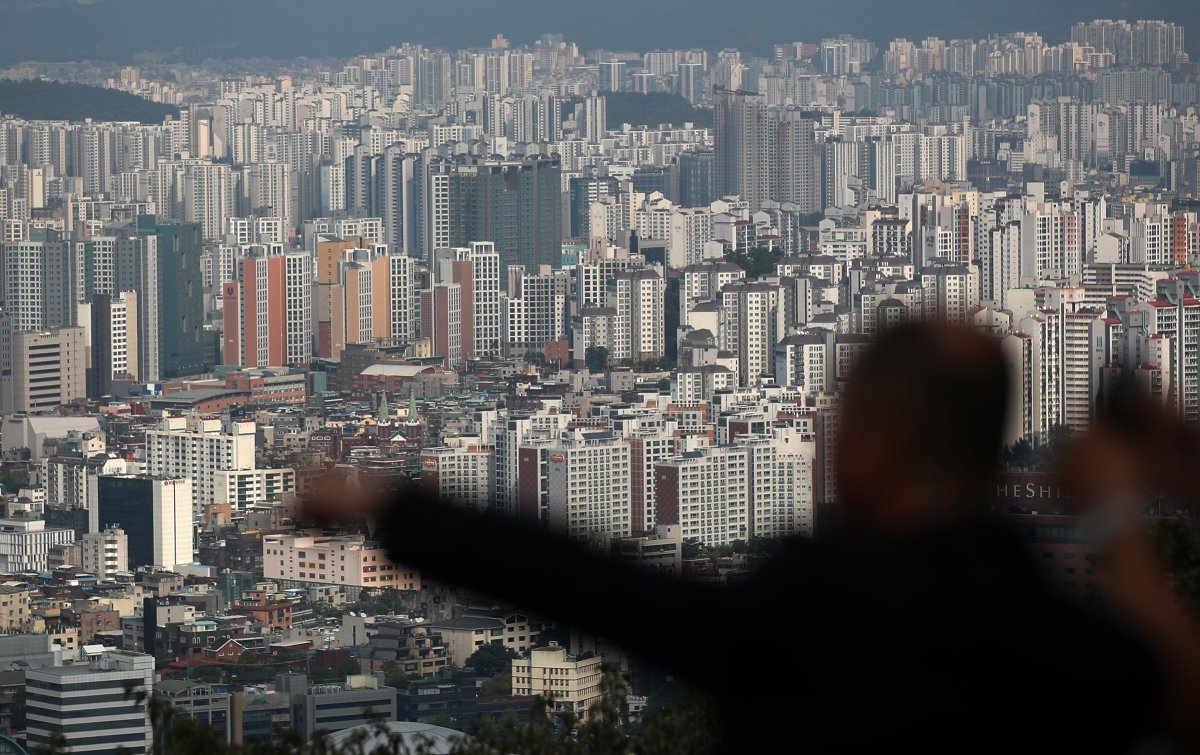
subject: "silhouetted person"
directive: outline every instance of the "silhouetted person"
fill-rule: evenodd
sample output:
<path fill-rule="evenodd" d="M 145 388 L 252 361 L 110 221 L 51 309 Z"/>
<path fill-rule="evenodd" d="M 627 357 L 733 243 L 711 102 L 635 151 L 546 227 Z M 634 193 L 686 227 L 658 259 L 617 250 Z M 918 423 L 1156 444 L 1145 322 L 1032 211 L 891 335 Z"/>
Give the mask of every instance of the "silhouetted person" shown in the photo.
<path fill-rule="evenodd" d="M 603 557 L 559 537 L 506 518 L 470 514 L 432 501 L 404 497 L 379 512 L 377 533 L 395 559 L 435 579 L 463 585 L 605 638 L 671 671 L 715 701 L 720 749 L 729 752 L 896 752 L 1129 752 L 1134 743 L 1160 729 L 1163 685 L 1157 660 L 1121 622 L 1062 597 L 1043 581 L 1027 547 L 989 517 L 990 481 L 998 455 L 1008 393 L 1005 366 L 994 342 L 974 333 L 935 326 L 909 326 L 891 331 L 863 356 L 839 406 L 837 454 L 841 534 L 828 540 L 787 542 L 749 581 L 724 589 L 657 575 Z"/>

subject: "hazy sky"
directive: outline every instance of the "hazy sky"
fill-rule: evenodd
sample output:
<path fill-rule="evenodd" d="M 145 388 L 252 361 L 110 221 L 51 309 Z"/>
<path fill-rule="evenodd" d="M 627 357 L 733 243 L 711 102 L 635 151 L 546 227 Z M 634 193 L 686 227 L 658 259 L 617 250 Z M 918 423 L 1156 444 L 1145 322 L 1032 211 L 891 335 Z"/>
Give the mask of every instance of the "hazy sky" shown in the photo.
<path fill-rule="evenodd" d="M 774 42 L 810 40 L 845 32 L 883 41 L 902 35 L 917 41 L 927 35 L 981 37 L 990 32 L 1034 30 L 1055 41 L 1065 38 L 1073 21 L 1094 18 L 1162 18 L 1188 24 L 1188 47 L 1195 52 L 1200 26 L 1200 0 L 1069 0 L 1057 2 L 1042 0 L 897 0 L 889 3 L 876 0 L 606 0 L 453 0 L 439 3 L 408 0 L 95 0 L 84 5 L 75 0 L 0 0 L 3 31 L 0 64 L 24 59 L 65 60 L 92 58 L 126 60 L 136 51 L 184 48 L 194 56 L 257 56 L 343 55 L 378 50 L 405 40 L 449 47 L 483 46 L 497 32 L 520 44 L 548 32 L 562 33 L 585 48 L 632 49 L 697 46 L 714 49 L 726 46 L 765 50 Z"/>

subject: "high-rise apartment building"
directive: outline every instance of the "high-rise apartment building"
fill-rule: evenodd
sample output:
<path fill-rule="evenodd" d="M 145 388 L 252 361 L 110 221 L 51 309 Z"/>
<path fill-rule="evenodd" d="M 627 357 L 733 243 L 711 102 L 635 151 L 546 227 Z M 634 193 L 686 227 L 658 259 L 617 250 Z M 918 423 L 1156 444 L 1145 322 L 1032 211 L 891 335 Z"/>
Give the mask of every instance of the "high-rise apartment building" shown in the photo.
<path fill-rule="evenodd" d="M 467 247 L 472 242 L 482 240 L 491 241 L 500 257 L 501 270 L 513 265 L 522 265 L 531 274 L 544 265 L 559 269 L 561 265 L 562 222 L 560 162 L 558 157 L 533 156 L 517 160 L 474 160 L 455 163 L 450 179 L 449 210 L 451 214 L 449 242 L 441 246 Z"/>
<path fill-rule="evenodd" d="M 546 483 L 549 525 L 553 529 L 571 538 L 606 545 L 611 537 L 628 537 L 633 531 L 630 491 L 630 451 L 627 442 L 608 431 L 576 431 L 563 434 L 541 452 L 546 456 Z"/>
<path fill-rule="evenodd" d="M 628 359 L 636 361 L 661 359 L 664 354 L 665 345 L 663 297 L 665 289 L 664 282 L 657 272 L 647 269 L 634 269 L 615 273 L 608 282 L 607 307 L 613 310 L 610 334 L 608 340 L 611 359 L 619 360 Z"/>
<path fill-rule="evenodd" d="M 138 294 L 131 290 L 114 294 L 95 294 L 90 305 L 91 333 L 91 358 L 88 367 L 88 395 L 93 398 L 111 394 L 114 379 L 137 380 L 139 375 L 140 338 Z"/>
<path fill-rule="evenodd" d="M 312 301 L 314 268 L 312 255 L 302 251 L 271 253 L 267 247 L 258 247 L 251 255 L 243 259 L 240 280 L 223 283 L 223 362 L 251 367 L 307 365 L 312 356 Z"/>
<path fill-rule="evenodd" d="M 658 525 L 679 525 L 683 539 L 694 538 L 707 545 L 730 545 L 736 540 L 747 540 L 752 533 L 751 502 L 748 449 L 744 446 L 720 446 L 687 451 L 659 462 L 655 468 Z"/>
<path fill-rule="evenodd" d="M 821 190 L 815 144 L 815 122 L 798 109 L 769 107 L 763 95 L 746 91 L 718 90 L 715 97 L 714 137 L 716 146 L 716 191 L 720 196 L 736 195 L 749 202 L 751 210 L 758 210 L 765 201 L 788 202 L 795 204 L 804 213 L 821 210 Z"/>
<path fill-rule="evenodd" d="M 82 282 L 79 275 L 84 249 L 83 245 L 58 238 L 58 234 L 44 231 L 42 240 L 26 240 L 2 245 L 3 259 L 3 301 L 14 331 L 30 331 L 76 325 L 75 306 L 82 294 Z"/>
<path fill-rule="evenodd" d="M 159 429 L 146 431 L 146 470 L 152 478 L 173 479 L 185 478 L 193 481 L 194 517 L 199 522 L 203 514 L 203 507 L 215 502 L 217 471 L 250 470 L 255 468 L 255 437 L 256 427 L 254 422 L 233 421 L 226 430 L 219 419 L 190 415 L 164 418 Z"/>

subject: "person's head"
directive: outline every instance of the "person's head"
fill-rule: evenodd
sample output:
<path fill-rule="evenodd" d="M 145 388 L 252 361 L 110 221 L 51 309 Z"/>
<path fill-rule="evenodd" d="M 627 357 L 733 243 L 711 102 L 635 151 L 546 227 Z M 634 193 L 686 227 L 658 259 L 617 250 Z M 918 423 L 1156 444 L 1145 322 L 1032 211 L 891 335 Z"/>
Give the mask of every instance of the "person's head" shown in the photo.
<path fill-rule="evenodd" d="M 851 528 L 887 534 L 901 534 L 982 505 L 998 458 L 1007 397 L 1007 374 L 998 344 L 987 336 L 965 329 L 933 324 L 913 324 L 887 331 L 860 360 L 839 404 L 837 467 L 841 519 Z"/>

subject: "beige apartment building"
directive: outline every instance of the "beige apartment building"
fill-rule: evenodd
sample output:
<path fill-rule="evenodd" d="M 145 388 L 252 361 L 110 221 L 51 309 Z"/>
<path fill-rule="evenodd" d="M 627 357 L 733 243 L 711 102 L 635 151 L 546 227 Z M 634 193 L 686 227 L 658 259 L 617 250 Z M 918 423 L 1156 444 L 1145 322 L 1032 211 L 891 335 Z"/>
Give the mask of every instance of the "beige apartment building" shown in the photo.
<path fill-rule="evenodd" d="M 585 720 L 591 707 L 601 698 L 602 659 L 598 656 L 581 659 L 568 655 L 565 648 L 552 641 L 548 646 L 532 649 L 526 658 L 512 661 L 512 688 L 514 696 L 542 696 L 550 700 L 554 712 L 572 712 L 579 720 Z"/>
<path fill-rule="evenodd" d="M 384 548 L 359 536 L 310 536 L 286 534 L 264 535 L 263 542 L 264 555 L 263 566 L 265 579 L 305 583 L 334 584 L 366 588 L 414 591 L 421 588 L 420 575 L 409 568 L 392 563 Z"/>

